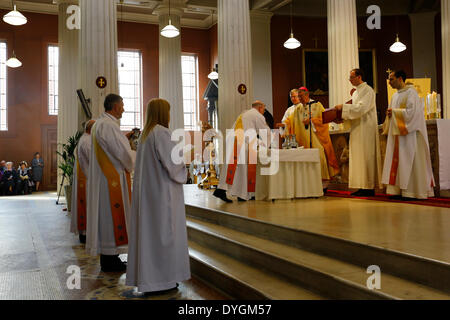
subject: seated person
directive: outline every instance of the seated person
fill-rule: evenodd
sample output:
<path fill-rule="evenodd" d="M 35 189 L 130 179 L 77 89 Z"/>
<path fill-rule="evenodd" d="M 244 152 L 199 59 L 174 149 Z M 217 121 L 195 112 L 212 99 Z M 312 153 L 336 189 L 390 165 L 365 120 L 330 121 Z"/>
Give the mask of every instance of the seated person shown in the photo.
<path fill-rule="evenodd" d="M 3 195 L 3 184 L 2 179 L 4 171 L 6 167 L 6 163 L 3 159 L 0 163 L 0 196 Z"/>
<path fill-rule="evenodd" d="M 18 170 L 18 177 L 19 177 L 17 181 L 17 194 L 22 195 L 22 194 L 26 195 L 31 193 L 30 182 L 31 182 L 31 178 L 28 172 L 29 170 L 27 167 L 27 163 L 24 161 L 22 161 Z"/>
<path fill-rule="evenodd" d="M 6 165 L 6 169 L 3 174 L 2 180 L 3 184 L 3 194 L 6 195 L 15 195 L 17 190 L 16 189 L 16 188 L 18 177 L 16 170 L 13 169 L 13 163 L 9 161 Z"/>

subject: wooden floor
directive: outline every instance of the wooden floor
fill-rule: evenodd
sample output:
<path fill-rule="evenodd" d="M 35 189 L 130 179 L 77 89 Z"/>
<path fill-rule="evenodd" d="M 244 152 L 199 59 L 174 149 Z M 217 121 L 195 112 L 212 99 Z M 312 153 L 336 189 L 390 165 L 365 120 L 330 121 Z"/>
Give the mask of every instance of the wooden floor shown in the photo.
<path fill-rule="evenodd" d="M 225 203 L 212 196 L 212 192 L 200 190 L 196 185 L 185 185 L 185 204 L 224 211 L 241 216 L 295 229 L 302 230 L 392 250 L 450 263 L 450 209 L 407 204 L 327 197 L 316 199 L 280 200 L 273 202 L 257 201 Z"/>

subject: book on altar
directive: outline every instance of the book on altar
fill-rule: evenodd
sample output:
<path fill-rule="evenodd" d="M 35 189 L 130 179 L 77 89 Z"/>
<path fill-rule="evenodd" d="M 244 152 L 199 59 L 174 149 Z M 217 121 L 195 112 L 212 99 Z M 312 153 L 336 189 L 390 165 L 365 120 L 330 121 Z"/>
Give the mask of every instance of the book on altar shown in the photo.
<path fill-rule="evenodd" d="M 338 111 L 338 110 L 334 108 L 324 111 L 322 114 L 322 120 L 323 124 L 325 124 L 333 122 L 337 123 L 341 123 L 343 122 L 342 115 L 342 110 Z"/>

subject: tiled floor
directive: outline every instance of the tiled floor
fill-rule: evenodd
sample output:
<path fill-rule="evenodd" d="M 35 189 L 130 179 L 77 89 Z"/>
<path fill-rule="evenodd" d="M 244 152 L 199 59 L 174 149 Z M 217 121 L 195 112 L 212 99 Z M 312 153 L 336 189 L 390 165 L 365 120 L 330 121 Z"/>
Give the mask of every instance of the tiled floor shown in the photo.
<path fill-rule="evenodd" d="M 450 263 L 450 209 L 409 204 L 330 197 L 324 197 L 317 199 L 278 200 L 274 202 L 256 201 L 226 203 L 212 196 L 212 192 L 200 190 L 196 185 L 185 185 L 185 203 L 220 210 L 275 224 L 349 240 L 364 244 L 368 244 L 421 256 Z"/>
<path fill-rule="evenodd" d="M 107 274 L 100 271 L 99 258 L 86 255 L 84 248 L 78 241 L 78 237 L 69 232 L 70 218 L 61 205 L 56 206 L 56 193 L 39 193 L 31 196 L 0 197 L 0 300 L 57 299 L 135 299 L 132 294 L 133 288 L 124 285 L 126 274 L 112 273 Z M 211 299 L 226 299 L 223 295 L 205 285 L 200 281 L 194 278 L 184 283 L 181 283 L 178 290 L 161 296 L 153 296 L 145 299 L 163 299 L 167 300 L 180 299 L 192 300 Z M 71 273 L 67 273 L 69 266 L 79 266 L 81 271 L 81 289 L 70 290 L 67 284 L 70 280 Z M 121 259 L 126 259 L 126 255 L 122 255 Z"/>

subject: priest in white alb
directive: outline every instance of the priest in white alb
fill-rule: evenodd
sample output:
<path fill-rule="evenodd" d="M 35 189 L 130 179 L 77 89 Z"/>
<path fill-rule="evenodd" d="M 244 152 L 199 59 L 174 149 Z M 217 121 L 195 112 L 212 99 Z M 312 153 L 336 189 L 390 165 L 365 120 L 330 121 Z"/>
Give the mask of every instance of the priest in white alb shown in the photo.
<path fill-rule="evenodd" d="M 136 154 L 131 148 L 127 136 L 120 131 L 120 120 L 124 111 L 123 99 L 119 95 L 111 94 L 105 98 L 104 106 L 105 111 L 96 122 L 92 129 L 92 147 L 89 168 L 87 211 L 87 231 L 86 248 L 89 254 L 94 255 L 100 254 L 100 260 L 102 271 L 107 272 L 117 272 L 126 270 L 126 265 L 119 259 L 119 254 L 122 249 L 126 252 L 126 246 L 128 242 L 127 228 L 129 215 L 131 207 L 131 182 L 130 175 L 134 168 Z"/>
<path fill-rule="evenodd" d="M 299 90 L 297 89 L 292 89 L 290 92 L 290 99 L 292 103 L 292 106 L 291 106 L 286 110 L 284 115 L 282 119 L 282 124 L 284 124 L 284 127 L 280 128 L 280 135 L 282 138 L 287 134 L 291 134 L 293 124 L 290 121 L 290 117 L 294 112 L 297 106 L 300 105 Z"/>
<path fill-rule="evenodd" d="M 435 185 L 432 169 L 427 130 L 424 115 L 424 104 L 418 95 L 413 85 L 405 85 L 406 75 L 402 70 L 390 73 L 389 78 L 389 83 L 391 87 L 398 90 L 393 96 L 390 106 L 387 113 L 387 120 L 385 123 L 388 135 L 387 147 L 383 171 L 383 184 L 387 185 L 387 194 L 391 194 L 393 199 L 426 199 L 435 195 L 433 189 Z"/>
<path fill-rule="evenodd" d="M 374 196 L 376 187 L 381 188 L 381 157 L 375 92 L 364 80 L 364 75 L 361 69 L 355 69 L 350 72 L 350 82 L 356 88 L 352 95 L 352 100 L 345 104 L 336 106 L 336 110 L 342 110 L 342 117 L 345 121 L 344 126 L 350 127 L 349 156 L 349 188 L 358 190 L 351 195 L 356 196 Z"/>
<path fill-rule="evenodd" d="M 252 104 L 252 108 L 242 113 L 238 118 L 233 126 L 235 134 L 234 141 L 234 150 L 231 156 L 227 151 L 227 163 L 225 166 L 228 170 L 221 170 L 220 182 L 218 187 L 213 194 L 215 196 L 226 202 L 233 202 L 227 198 L 227 190 L 230 195 L 238 198 L 238 201 L 246 201 L 254 199 L 256 187 L 256 152 L 258 144 L 262 144 L 269 148 L 271 135 L 270 130 L 263 115 L 265 110 L 265 104 L 260 101 L 256 101 Z M 231 150 L 229 145 L 227 149 Z M 227 144 L 231 142 L 227 140 Z"/>
<path fill-rule="evenodd" d="M 145 293 L 170 290 L 177 288 L 177 283 L 188 280 L 190 276 L 190 265 L 187 238 L 186 217 L 184 201 L 183 185 L 187 179 L 186 167 L 181 156 L 176 159 L 172 157 L 172 151 L 175 147 L 175 143 L 171 139 L 171 133 L 168 128 L 170 119 L 170 104 L 164 99 L 154 99 L 149 102 L 146 113 L 146 122 L 138 148 L 133 186 L 132 206 L 130 223 L 128 259 L 126 285 L 137 287 L 138 292 Z"/>
<path fill-rule="evenodd" d="M 74 173 L 72 191 L 72 203 L 71 207 L 72 211 L 70 232 L 80 235 L 79 236 L 80 243 L 86 243 L 86 228 L 87 196 L 87 183 L 89 167 L 89 161 L 92 142 L 91 135 L 91 130 L 96 120 L 89 120 L 85 126 L 85 131 L 78 143 L 76 150 L 76 160 L 74 169 Z"/>

